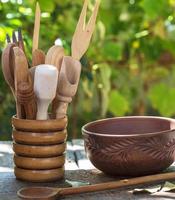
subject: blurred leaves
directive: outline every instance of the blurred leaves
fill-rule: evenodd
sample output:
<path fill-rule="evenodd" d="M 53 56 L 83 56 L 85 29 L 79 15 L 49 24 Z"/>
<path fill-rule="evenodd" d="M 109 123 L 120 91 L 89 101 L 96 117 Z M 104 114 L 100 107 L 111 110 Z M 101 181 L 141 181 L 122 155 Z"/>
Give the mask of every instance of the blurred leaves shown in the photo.
<path fill-rule="evenodd" d="M 127 100 L 126 100 L 124 96 L 122 96 L 119 92 L 115 90 L 111 90 L 109 98 L 109 110 L 113 115 L 118 116 L 122 116 L 126 113 L 128 112 L 129 108 L 129 104 Z"/>
<path fill-rule="evenodd" d="M 149 17 L 150 19 L 154 19 L 165 14 L 167 11 L 168 4 L 167 2 L 169 1 L 164 0 L 160 0 L 157 2 L 158 1 L 148 0 L 143 0 L 141 3 L 141 5 L 143 8 L 148 18 Z"/>
<path fill-rule="evenodd" d="M 155 109 L 159 110 L 160 114 L 164 116 L 170 117 L 175 114 L 174 99 L 175 101 L 175 88 L 172 88 L 162 83 L 160 83 L 152 86 L 149 91 L 149 97 L 152 104 Z"/>
<path fill-rule="evenodd" d="M 103 57 L 104 59 L 104 56 L 106 60 L 112 60 L 117 61 L 121 59 L 122 55 L 122 46 L 116 42 L 114 41 L 115 42 L 111 41 L 104 41 L 102 49 L 101 54 Z"/>

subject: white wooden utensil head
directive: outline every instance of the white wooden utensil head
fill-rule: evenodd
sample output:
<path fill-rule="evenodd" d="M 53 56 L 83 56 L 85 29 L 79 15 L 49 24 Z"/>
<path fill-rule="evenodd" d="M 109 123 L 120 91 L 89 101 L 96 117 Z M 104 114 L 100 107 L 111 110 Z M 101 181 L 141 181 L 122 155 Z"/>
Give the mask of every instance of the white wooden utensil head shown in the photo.
<path fill-rule="evenodd" d="M 35 83 L 34 86 L 36 94 L 39 98 L 46 99 L 51 99 L 55 97 L 57 85 L 58 77 L 58 71 L 56 67 L 52 65 L 48 65 L 44 64 L 42 65 L 38 65 L 36 68 L 34 78 L 35 81 L 33 82 Z"/>
<path fill-rule="evenodd" d="M 58 71 L 56 67 L 52 65 L 48 65 L 44 64 L 42 65 L 38 65 L 36 68 L 34 78 L 34 89 L 37 99 L 38 112 L 37 113 L 37 119 L 43 120 L 47 119 L 47 112 L 49 105 L 55 97 L 56 93 L 58 78 Z"/>

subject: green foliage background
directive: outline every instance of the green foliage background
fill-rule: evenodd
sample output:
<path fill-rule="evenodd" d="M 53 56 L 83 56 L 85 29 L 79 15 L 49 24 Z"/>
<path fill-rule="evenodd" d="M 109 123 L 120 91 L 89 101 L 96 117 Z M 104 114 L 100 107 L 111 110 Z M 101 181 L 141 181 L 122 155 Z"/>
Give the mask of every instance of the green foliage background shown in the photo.
<path fill-rule="evenodd" d="M 88 51 L 81 61 L 83 65 L 81 79 L 78 92 L 69 109 L 69 137 L 81 137 L 81 126 L 89 121 L 106 117 L 130 115 L 160 115 L 170 117 L 175 116 L 175 0 L 102 0 L 95 33 Z M 42 12 L 42 17 L 40 35 L 40 48 L 46 52 L 50 46 L 54 44 L 55 39 L 60 38 L 68 55 L 70 52 L 71 39 L 81 10 L 83 0 L 39 0 Z M 12 30 L 22 27 L 28 55 L 31 58 L 32 39 L 35 5 L 36 1 L 32 0 L 0 0 L 0 54 L 5 44 L 5 33 L 11 34 Z M 15 102 L 1 72 L 0 73 L 0 139 L 10 139 L 11 135 L 10 117 L 15 113 Z M 89 5 L 89 10 L 93 10 L 93 0 Z"/>

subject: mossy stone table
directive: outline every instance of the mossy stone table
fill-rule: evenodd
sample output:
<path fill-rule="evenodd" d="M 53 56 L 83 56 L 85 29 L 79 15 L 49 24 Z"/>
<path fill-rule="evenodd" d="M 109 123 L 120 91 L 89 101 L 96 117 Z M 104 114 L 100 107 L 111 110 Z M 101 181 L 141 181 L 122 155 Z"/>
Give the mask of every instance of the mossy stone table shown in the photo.
<path fill-rule="evenodd" d="M 0 200 L 17 200 L 18 198 L 16 194 L 17 190 L 21 188 L 21 187 L 37 185 L 65 187 L 69 186 L 68 185 L 68 181 L 73 181 L 71 182 L 74 186 L 75 182 L 74 181 L 83 182 L 88 183 L 96 183 L 109 181 L 116 180 L 116 178 L 109 177 L 94 168 L 88 160 L 85 155 L 83 144 L 83 140 L 75 140 L 67 143 L 67 152 L 66 169 L 66 173 L 65 180 L 51 183 L 38 184 L 34 184 L 20 181 L 15 179 L 13 172 L 13 159 L 12 142 L 0 142 Z M 124 190 L 115 190 L 100 192 L 84 194 L 71 196 L 68 196 L 63 199 L 68 200 L 85 200 L 83 199 L 92 200 L 98 200 L 96 199 L 103 200 L 166 200 L 175 199 L 175 193 L 165 192 L 158 192 L 152 195 L 146 194 L 133 195 L 132 190 L 134 188 L 129 188 Z"/>

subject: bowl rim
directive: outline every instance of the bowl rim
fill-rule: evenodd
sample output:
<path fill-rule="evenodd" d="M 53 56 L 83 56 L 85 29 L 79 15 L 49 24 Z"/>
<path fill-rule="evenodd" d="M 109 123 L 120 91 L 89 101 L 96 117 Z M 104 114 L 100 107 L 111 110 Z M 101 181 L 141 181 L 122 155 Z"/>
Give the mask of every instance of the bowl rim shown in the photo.
<path fill-rule="evenodd" d="M 139 133 L 137 134 L 106 134 L 97 132 L 93 132 L 89 131 L 86 129 L 87 127 L 96 123 L 102 123 L 106 121 L 114 120 L 119 119 L 132 119 L 136 118 L 143 119 L 159 119 L 171 122 L 175 124 L 175 119 L 166 117 L 152 116 L 126 116 L 122 117 L 114 117 L 102 119 L 96 120 L 88 123 L 83 126 L 81 130 L 82 130 L 82 135 L 88 134 L 91 135 L 107 137 L 124 137 L 122 138 L 131 137 L 141 137 L 154 136 L 160 134 L 166 134 L 167 132 L 170 133 L 174 131 L 175 131 L 175 125 L 173 129 L 168 129 L 164 131 L 152 132 L 147 132 L 140 134 Z"/>
<path fill-rule="evenodd" d="M 37 123 L 42 123 L 51 122 L 55 122 L 63 120 L 67 120 L 67 115 L 61 118 L 52 118 L 54 119 L 50 118 L 45 120 L 41 120 L 33 119 L 35 120 L 29 119 L 23 119 L 17 118 L 17 115 L 13 115 L 12 118 L 12 120 L 15 120 L 19 122 L 19 121 L 22 122 L 28 122 L 32 123 L 30 122 Z"/>

